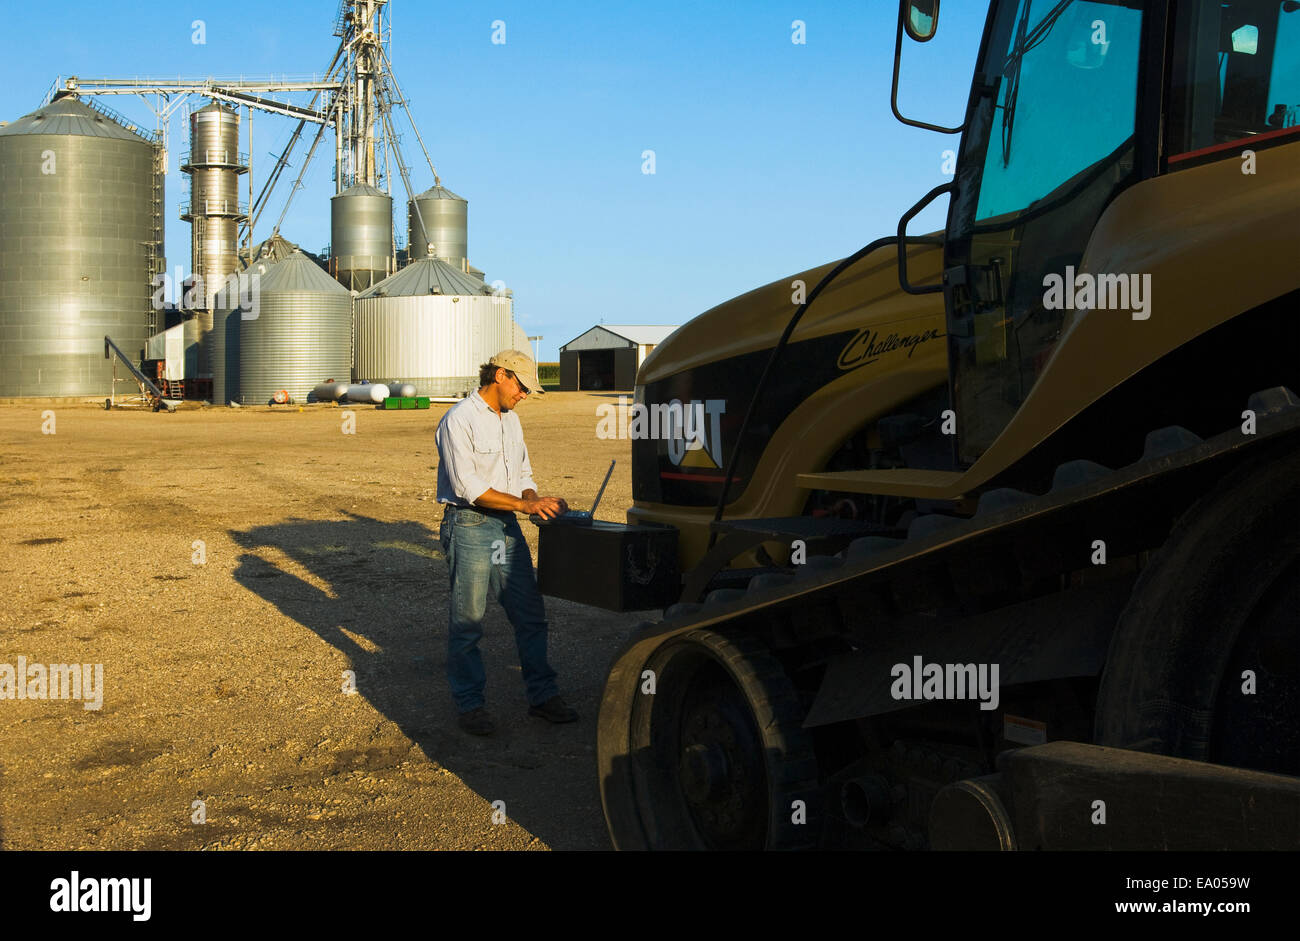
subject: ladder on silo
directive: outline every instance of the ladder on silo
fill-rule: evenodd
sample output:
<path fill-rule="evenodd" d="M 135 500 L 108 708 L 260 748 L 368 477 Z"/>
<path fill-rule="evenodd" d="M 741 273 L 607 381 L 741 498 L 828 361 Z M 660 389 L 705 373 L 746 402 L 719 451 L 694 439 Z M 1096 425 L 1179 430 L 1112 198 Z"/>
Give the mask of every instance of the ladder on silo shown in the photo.
<path fill-rule="evenodd" d="M 150 336 L 159 331 L 158 314 L 159 306 L 152 301 L 160 287 L 158 276 L 163 273 L 164 215 L 165 211 L 163 187 L 166 170 L 166 153 L 159 131 L 156 135 L 153 146 L 154 156 L 154 171 L 152 178 L 151 211 L 151 238 L 146 244 L 146 263 L 150 276 L 150 306 L 148 318 Z"/>

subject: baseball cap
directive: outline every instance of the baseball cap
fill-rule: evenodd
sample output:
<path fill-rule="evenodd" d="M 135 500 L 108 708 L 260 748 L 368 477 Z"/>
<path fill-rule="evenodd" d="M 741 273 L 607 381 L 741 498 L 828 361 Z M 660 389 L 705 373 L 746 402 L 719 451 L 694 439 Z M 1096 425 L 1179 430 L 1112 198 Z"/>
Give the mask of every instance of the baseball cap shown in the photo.
<path fill-rule="evenodd" d="M 502 351 L 496 354 L 489 360 L 489 364 L 501 367 L 515 373 L 523 385 L 527 387 L 530 393 L 538 395 L 545 394 L 538 376 L 535 362 L 529 355 L 520 351 L 511 349 Z"/>

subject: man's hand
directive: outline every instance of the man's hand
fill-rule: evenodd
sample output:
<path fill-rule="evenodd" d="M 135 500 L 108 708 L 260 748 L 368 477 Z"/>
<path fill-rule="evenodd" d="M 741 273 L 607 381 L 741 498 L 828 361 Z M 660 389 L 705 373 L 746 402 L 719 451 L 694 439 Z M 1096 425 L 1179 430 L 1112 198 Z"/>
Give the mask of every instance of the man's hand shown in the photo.
<path fill-rule="evenodd" d="M 563 499 L 554 497 L 538 497 L 523 500 L 523 511 L 531 515 L 538 515 L 545 519 L 552 519 L 567 511 L 567 504 Z"/>
<path fill-rule="evenodd" d="M 475 505 L 489 509 L 514 511 L 538 515 L 546 519 L 551 519 L 567 511 L 569 505 L 561 498 L 551 497 L 541 498 L 534 489 L 525 490 L 520 498 L 489 489 L 474 500 Z"/>

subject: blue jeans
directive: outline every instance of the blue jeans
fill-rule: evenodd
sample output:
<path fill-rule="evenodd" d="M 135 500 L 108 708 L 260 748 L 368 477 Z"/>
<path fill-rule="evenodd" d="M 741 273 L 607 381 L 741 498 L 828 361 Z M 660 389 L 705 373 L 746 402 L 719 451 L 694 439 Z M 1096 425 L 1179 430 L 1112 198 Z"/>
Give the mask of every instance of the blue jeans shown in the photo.
<path fill-rule="evenodd" d="M 478 646 L 489 593 L 497 598 L 513 627 L 529 705 L 540 705 L 558 693 L 555 673 L 547 661 L 547 625 L 543 601 L 534 576 L 530 552 L 514 513 L 445 506 L 439 537 L 450 571 L 448 657 L 448 681 L 456 706 L 461 713 L 483 706 L 486 675 Z"/>

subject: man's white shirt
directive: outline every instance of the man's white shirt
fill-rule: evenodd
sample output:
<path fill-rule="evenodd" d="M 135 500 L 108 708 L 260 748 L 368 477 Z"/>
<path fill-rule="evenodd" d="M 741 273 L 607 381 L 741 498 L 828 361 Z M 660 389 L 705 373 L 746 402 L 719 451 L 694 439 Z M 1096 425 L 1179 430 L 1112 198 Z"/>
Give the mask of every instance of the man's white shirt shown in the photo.
<path fill-rule="evenodd" d="M 521 423 L 513 410 L 497 413 L 476 391 L 444 414 L 435 435 L 439 456 L 437 479 L 437 502 L 468 506 L 489 489 L 519 497 L 528 489 L 537 490 L 524 441 Z"/>

